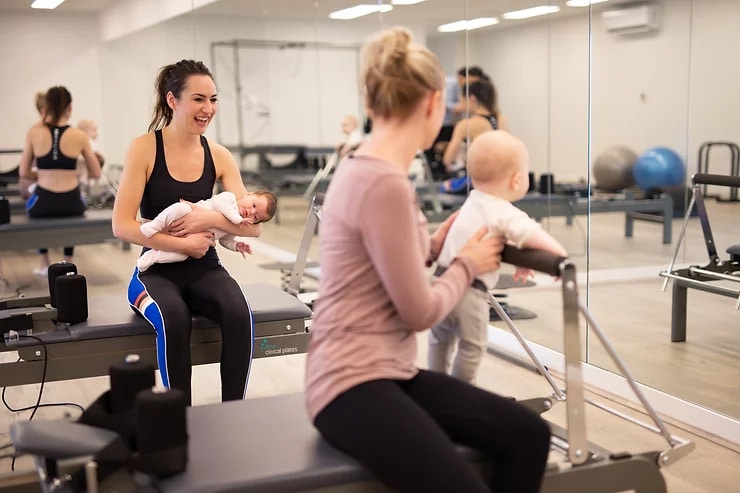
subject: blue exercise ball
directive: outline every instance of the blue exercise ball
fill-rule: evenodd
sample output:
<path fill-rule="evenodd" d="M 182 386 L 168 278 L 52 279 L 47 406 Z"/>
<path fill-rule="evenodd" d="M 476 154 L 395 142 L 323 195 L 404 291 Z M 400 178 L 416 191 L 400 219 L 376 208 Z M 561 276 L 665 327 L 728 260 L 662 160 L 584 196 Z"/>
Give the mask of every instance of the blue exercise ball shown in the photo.
<path fill-rule="evenodd" d="M 665 147 L 655 147 L 649 149 L 640 156 L 638 158 L 633 167 L 633 173 L 636 183 L 641 189 L 646 191 L 657 188 L 679 185 L 685 184 L 685 168 L 682 158 L 674 151 Z"/>

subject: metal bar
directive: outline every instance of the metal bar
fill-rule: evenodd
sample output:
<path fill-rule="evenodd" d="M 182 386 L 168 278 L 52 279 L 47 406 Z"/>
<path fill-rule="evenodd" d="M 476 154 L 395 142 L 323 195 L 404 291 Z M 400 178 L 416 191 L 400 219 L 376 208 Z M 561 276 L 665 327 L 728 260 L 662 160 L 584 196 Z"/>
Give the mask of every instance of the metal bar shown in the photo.
<path fill-rule="evenodd" d="M 556 398 L 560 401 L 565 401 L 566 397 L 564 392 L 556 383 L 550 373 L 535 354 L 529 345 L 506 312 L 492 294 L 488 292 L 489 301 L 499 316 L 506 324 L 528 355 L 539 371 L 546 379 L 554 391 Z"/>
<path fill-rule="evenodd" d="M 707 270 L 697 267 L 691 267 L 690 270 L 691 272 L 701 274 L 709 277 L 713 277 L 719 280 L 727 280 L 736 282 L 740 282 L 740 277 L 715 272 Z"/>
<path fill-rule="evenodd" d="M 242 102 L 241 74 L 240 73 L 240 54 L 235 44 L 233 48 L 234 68 L 235 96 L 236 100 L 237 120 L 238 142 L 240 149 L 244 148 Z M 241 153 L 239 166 L 240 170 L 244 168 L 243 164 L 244 155 Z"/>
<path fill-rule="evenodd" d="M 715 263 L 718 261 L 718 257 L 711 227 L 709 220 L 703 194 L 699 194 L 695 196 L 695 201 L 706 246 L 709 259 L 710 262 Z"/>
<path fill-rule="evenodd" d="M 691 279 L 668 272 L 660 272 L 661 276 L 677 280 L 686 285 L 695 289 L 703 291 L 730 297 L 738 296 L 740 292 L 732 289 L 721 286 L 710 284 L 708 282 Z"/>
<path fill-rule="evenodd" d="M 210 68 L 212 72 L 218 81 L 218 76 L 217 72 L 216 63 L 215 43 L 210 43 L 209 51 L 211 62 L 210 61 L 211 66 Z M 221 132 L 220 117 L 215 118 L 216 134 L 216 142 L 223 143 Z"/>
<path fill-rule="evenodd" d="M 292 295 L 297 296 L 300 291 L 300 285 L 304 274 L 310 247 L 320 219 L 320 208 L 324 196 L 320 194 L 313 197 L 305 227 L 303 233 L 300 246 L 298 250 L 288 286 L 286 291 Z"/>
<path fill-rule="evenodd" d="M 661 430 L 653 425 L 632 417 L 622 412 L 605 405 L 589 399 L 585 401 L 595 407 L 634 424 L 654 433 L 661 434 Z M 672 440 L 674 440 L 676 444 L 688 443 L 690 441 L 680 438 L 671 436 Z"/>
<path fill-rule="evenodd" d="M 693 193 L 682 224 L 681 231 L 678 238 L 671 261 L 667 270 L 668 272 L 672 272 L 682 242 L 685 235 L 686 229 L 690 218 L 691 212 L 694 206 L 697 194 L 701 194 L 700 187 L 696 184 L 693 189 Z M 661 291 L 665 291 L 669 280 L 665 278 Z"/>
<path fill-rule="evenodd" d="M 304 193 L 304 197 L 313 199 L 314 193 L 320 182 L 329 176 L 340 159 L 337 152 L 333 152 L 330 156 L 323 168 L 319 169 Z"/>
<path fill-rule="evenodd" d="M 585 415 L 585 407 L 581 355 L 581 341 L 579 323 L 579 306 L 575 267 L 573 263 L 569 261 L 564 264 L 562 271 L 564 330 L 564 351 L 566 367 L 566 387 L 568 395 L 566 403 L 568 441 L 570 445 L 568 453 L 569 460 L 576 465 L 582 464 L 587 461 L 589 457 L 586 438 Z"/>
<path fill-rule="evenodd" d="M 687 298 L 688 290 L 686 285 L 680 282 L 674 282 L 673 287 L 671 317 L 671 342 L 682 342 L 686 341 L 687 322 Z"/>
<path fill-rule="evenodd" d="M 677 443 L 668 430 L 663 422 L 638 386 L 634 378 L 629 370 L 621 359 L 601 328 L 598 323 L 592 316 L 586 306 L 579 302 L 579 308 L 581 312 L 586 318 L 591 327 L 614 363 L 616 364 L 620 372 L 627 382 L 657 427 L 662 435 L 671 446 Z"/>

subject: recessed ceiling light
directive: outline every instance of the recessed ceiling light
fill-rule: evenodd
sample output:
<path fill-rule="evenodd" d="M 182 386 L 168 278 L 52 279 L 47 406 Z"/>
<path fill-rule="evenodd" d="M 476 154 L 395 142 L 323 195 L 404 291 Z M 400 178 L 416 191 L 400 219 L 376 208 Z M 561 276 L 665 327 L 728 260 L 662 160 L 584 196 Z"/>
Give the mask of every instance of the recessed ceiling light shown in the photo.
<path fill-rule="evenodd" d="M 424 0 L 391 0 L 391 4 L 396 5 L 411 5 L 423 2 Z"/>
<path fill-rule="evenodd" d="M 465 30 L 471 30 L 498 24 L 499 20 L 496 18 L 483 17 L 474 19 L 458 21 L 442 25 L 441 25 L 436 29 L 440 32 L 455 32 Z"/>
<path fill-rule="evenodd" d="M 31 8 L 40 9 L 54 9 L 65 1 L 63 0 L 36 0 L 32 3 Z"/>
<path fill-rule="evenodd" d="M 570 7 L 587 7 L 590 5 L 605 2 L 610 0 L 567 0 L 566 5 Z"/>
<path fill-rule="evenodd" d="M 504 19 L 515 20 L 524 19 L 537 16 L 550 14 L 555 13 L 560 11 L 560 7 L 556 6 L 539 6 L 526 9 L 504 13 L 503 15 Z"/>
<path fill-rule="evenodd" d="M 342 20 L 347 20 L 356 18 L 378 12 L 388 12 L 393 9 L 393 5 L 383 4 L 362 4 L 332 12 L 328 15 L 331 19 Z"/>

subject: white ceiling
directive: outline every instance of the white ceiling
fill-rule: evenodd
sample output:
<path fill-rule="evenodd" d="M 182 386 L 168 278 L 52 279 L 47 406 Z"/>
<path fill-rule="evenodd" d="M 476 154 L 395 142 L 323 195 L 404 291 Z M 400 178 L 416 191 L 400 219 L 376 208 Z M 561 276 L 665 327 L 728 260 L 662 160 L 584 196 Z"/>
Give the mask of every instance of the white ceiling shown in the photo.
<path fill-rule="evenodd" d="M 423 23 L 429 26 L 456 20 L 486 16 L 499 16 L 504 12 L 545 4 L 554 4 L 562 7 L 561 12 L 554 15 L 561 16 L 583 12 L 583 8 L 573 8 L 565 7 L 565 0 L 427 0 L 419 4 L 404 6 L 396 6 L 392 12 L 383 14 L 383 23 Z M 329 12 L 361 3 L 372 3 L 378 0 L 219 0 L 196 10 L 196 15 L 235 16 L 287 19 L 312 20 L 318 19 L 327 20 Z M 0 11 L 25 11 L 51 14 L 55 12 L 76 12 L 99 13 L 117 1 L 127 0 L 66 0 L 54 11 L 38 11 L 30 9 L 31 0 L 0 0 Z M 366 16 L 356 22 L 370 21 L 377 22 L 379 16 Z M 625 0 L 612 0 L 605 5 L 617 3 Z M 180 0 L 192 5 L 195 0 Z"/>

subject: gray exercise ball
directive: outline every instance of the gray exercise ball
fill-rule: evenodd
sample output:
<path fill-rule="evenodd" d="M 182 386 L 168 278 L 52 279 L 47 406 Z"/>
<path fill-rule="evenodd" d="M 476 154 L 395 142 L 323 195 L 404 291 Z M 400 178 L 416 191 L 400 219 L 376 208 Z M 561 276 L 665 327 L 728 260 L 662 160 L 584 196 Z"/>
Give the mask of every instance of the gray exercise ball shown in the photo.
<path fill-rule="evenodd" d="M 625 146 L 619 145 L 615 145 L 608 148 L 595 157 L 593 164 L 593 177 L 596 183 L 597 188 L 608 191 L 619 191 L 630 187 L 635 184 L 633 173 L 633 168 L 638 156 L 633 150 Z"/>

